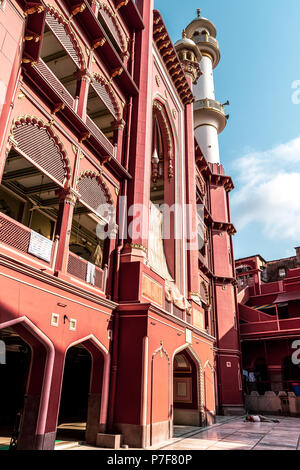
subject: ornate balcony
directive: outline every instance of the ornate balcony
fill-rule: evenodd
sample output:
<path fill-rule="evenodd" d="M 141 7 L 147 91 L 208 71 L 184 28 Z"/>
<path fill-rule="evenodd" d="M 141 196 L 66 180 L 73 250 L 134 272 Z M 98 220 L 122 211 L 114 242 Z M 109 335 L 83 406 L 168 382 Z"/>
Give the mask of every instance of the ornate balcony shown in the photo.
<path fill-rule="evenodd" d="M 227 123 L 227 119 L 224 106 L 219 102 L 215 100 L 206 98 L 206 99 L 199 100 L 194 103 L 195 126 L 196 128 L 200 125 L 210 124 L 217 128 L 218 134 L 222 132 L 226 126 Z"/>
<path fill-rule="evenodd" d="M 203 109 L 211 109 L 215 110 L 219 112 L 225 116 L 225 109 L 223 105 L 219 102 L 215 100 L 209 99 L 202 99 L 204 100 L 200 100 L 194 103 L 194 110 Z"/>
<path fill-rule="evenodd" d="M 193 36 L 193 39 L 203 55 L 206 53 L 210 55 L 212 58 L 213 64 L 213 68 L 215 68 L 218 64 L 220 60 L 220 53 L 219 44 L 217 40 L 213 37 L 206 34 L 198 34 L 200 35 Z"/>

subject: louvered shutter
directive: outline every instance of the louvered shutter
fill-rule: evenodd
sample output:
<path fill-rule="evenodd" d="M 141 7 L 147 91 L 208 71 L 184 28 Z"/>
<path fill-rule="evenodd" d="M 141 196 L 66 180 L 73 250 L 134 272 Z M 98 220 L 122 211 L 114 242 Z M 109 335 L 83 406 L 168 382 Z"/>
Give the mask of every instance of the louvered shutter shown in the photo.
<path fill-rule="evenodd" d="M 107 196 L 103 188 L 96 177 L 86 176 L 79 180 L 78 187 L 78 191 L 81 196 L 80 198 L 82 202 L 83 202 L 93 209 L 97 213 L 99 206 L 104 205 L 109 203 Z"/>
<path fill-rule="evenodd" d="M 81 68 L 81 65 L 78 53 L 72 40 L 66 29 L 64 24 L 59 22 L 59 20 L 48 11 L 46 14 L 46 22 L 49 27 L 56 37 L 60 43 L 66 51 L 77 66 L 79 68 Z"/>
<path fill-rule="evenodd" d="M 106 9 L 105 7 L 100 7 L 99 11 L 110 32 L 120 49 L 124 52 L 124 44 L 121 39 L 122 38 L 122 34 L 118 29 L 112 17 Z"/>
<path fill-rule="evenodd" d="M 49 134 L 45 128 L 32 124 L 25 124 L 17 125 L 13 133 L 14 139 L 17 143 L 17 147 L 60 183 L 63 184 L 66 173 L 65 166 L 61 154 L 55 141 Z"/>
<path fill-rule="evenodd" d="M 91 85 L 94 90 L 109 110 L 115 119 L 117 119 L 117 115 L 116 110 L 111 97 L 107 89 L 107 85 L 97 80 L 95 80 Z"/>

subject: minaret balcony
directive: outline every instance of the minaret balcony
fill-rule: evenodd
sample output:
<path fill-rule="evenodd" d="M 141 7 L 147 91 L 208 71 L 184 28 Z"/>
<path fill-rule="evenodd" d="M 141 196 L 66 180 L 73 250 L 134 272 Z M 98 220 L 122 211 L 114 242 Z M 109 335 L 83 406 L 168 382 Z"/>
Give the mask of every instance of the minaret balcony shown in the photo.
<path fill-rule="evenodd" d="M 195 126 L 208 124 L 213 125 L 217 128 L 218 133 L 222 132 L 226 126 L 227 122 L 226 112 L 224 106 L 219 102 L 215 100 L 206 98 L 207 99 L 197 100 L 194 104 L 194 110 Z"/>
<path fill-rule="evenodd" d="M 198 34 L 200 35 L 193 36 L 193 39 L 201 53 L 203 55 L 207 54 L 211 56 L 213 64 L 213 68 L 215 68 L 218 64 L 220 60 L 220 50 L 218 41 L 213 37 L 208 35 L 209 34 Z"/>

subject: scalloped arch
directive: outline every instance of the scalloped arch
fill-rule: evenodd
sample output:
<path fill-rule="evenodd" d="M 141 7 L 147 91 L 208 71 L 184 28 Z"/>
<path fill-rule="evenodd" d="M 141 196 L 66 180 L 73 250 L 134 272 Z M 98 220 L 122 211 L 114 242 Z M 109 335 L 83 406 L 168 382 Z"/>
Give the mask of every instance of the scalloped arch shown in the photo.
<path fill-rule="evenodd" d="M 93 170 L 83 170 L 79 175 L 77 180 L 76 189 L 81 196 L 82 201 L 83 201 L 96 211 L 100 204 L 106 203 L 114 206 L 113 199 L 108 187 L 103 178 L 101 173 Z M 98 187 L 94 184 L 94 180 L 96 180 Z M 98 192 L 100 188 L 102 194 Z"/>
<path fill-rule="evenodd" d="M 122 119 L 122 112 L 120 104 L 119 104 L 115 93 L 110 83 L 106 80 L 104 76 L 103 76 L 98 73 L 93 73 L 93 77 L 96 82 L 100 83 L 102 87 L 104 87 L 106 92 L 108 96 L 108 100 L 105 101 L 105 103 L 110 110 L 116 117 L 117 121 Z"/>
<path fill-rule="evenodd" d="M 72 51 L 67 47 L 69 53 L 79 68 L 79 69 L 83 70 L 86 68 L 86 64 L 83 52 L 76 35 L 75 31 L 71 25 L 54 6 L 47 4 L 45 10 L 46 8 L 46 22 L 47 20 L 47 14 L 51 16 L 56 20 L 58 24 L 63 26 L 66 34 L 69 38 L 72 44 Z"/>
<path fill-rule="evenodd" d="M 104 11 L 109 17 L 111 22 L 115 28 L 117 34 L 120 41 L 120 44 L 122 52 L 125 53 L 127 52 L 127 44 L 124 33 L 123 33 L 117 20 L 115 14 L 108 4 L 101 2 L 99 4 L 99 9 Z"/>
<path fill-rule="evenodd" d="M 67 188 L 71 173 L 71 168 L 69 159 L 62 143 L 49 124 L 37 117 L 29 115 L 24 115 L 14 119 L 11 129 L 11 135 L 14 139 L 9 141 L 16 150 L 21 150 L 31 160 L 36 163 L 63 186 Z M 27 139 L 29 131 L 31 139 Z"/>
<path fill-rule="evenodd" d="M 173 133 L 168 115 L 166 110 L 164 104 L 157 100 L 153 100 L 153 112 L 156 113 L 159 124 L 161 127 L 162 132 L 166 140 L 168 154 L 169 166 L 169 179 L 172 179 L 174 175 L 174 142 Z"/>

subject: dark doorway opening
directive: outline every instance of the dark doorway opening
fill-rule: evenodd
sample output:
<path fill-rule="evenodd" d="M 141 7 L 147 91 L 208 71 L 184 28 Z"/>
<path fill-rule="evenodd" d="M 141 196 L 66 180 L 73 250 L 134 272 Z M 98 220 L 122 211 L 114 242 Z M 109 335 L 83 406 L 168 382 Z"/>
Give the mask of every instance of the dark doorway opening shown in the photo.
<path fill-rule="evenodd" d="M 11 328 L 0 329 L 0 339 L 5 345 L 5 358 L 0 365 L 0 450 L 8 450 L 10 444 L 13 436 L 18 437 L 18 432 L 20 428 L 21 420 L 24 410 L 27 385 L 32 355 L 30 346 Z"/>
<path fill-rule="evenodd" d="M 92 359 L 90 354 L 83 345 L 76 345 L 68 350 L 65 361 L 64 375 L 61 394 L 61 399 L 57 433 L 57 440 L 70 441 L 68 440 L 84 441 L 87 427 L 88 404 L 90 388 L 90 384 L 92 365 Z"/>

